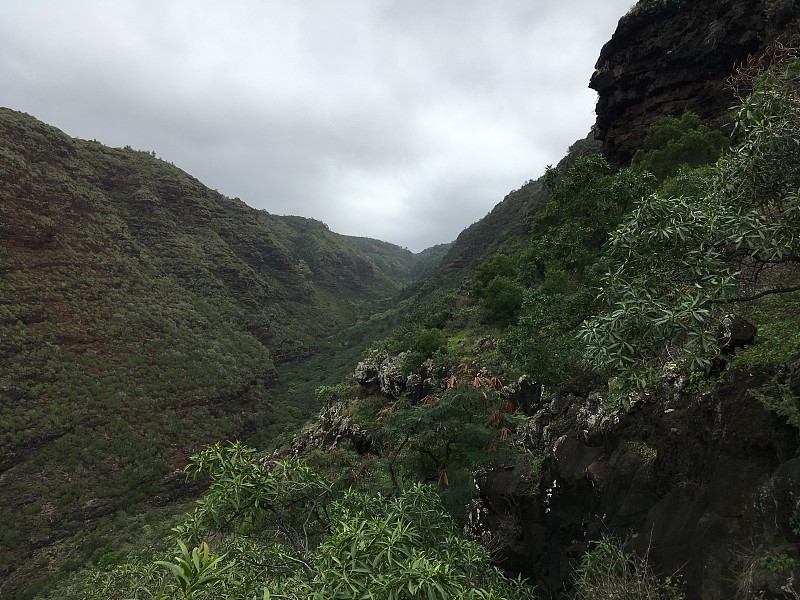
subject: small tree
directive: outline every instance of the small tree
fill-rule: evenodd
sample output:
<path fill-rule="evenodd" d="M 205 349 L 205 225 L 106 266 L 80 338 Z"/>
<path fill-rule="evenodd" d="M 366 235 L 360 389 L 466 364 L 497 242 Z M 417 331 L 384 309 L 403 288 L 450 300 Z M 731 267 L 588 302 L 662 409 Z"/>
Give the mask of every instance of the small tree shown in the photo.
<path fill-rule="evenodd" d="M 400 490 L 405 481 L 435 482 L 439 487 L 444 505 L 451 514 L 463 516 L 464 508 L 475 494 L 474 473 L 476 469 L 496 464 L 512 464 L 524 458 L 514 444 L 519 416 L 515 414 L 513 405 L 501 396 L 502 382 L 497 378 L 470 373 L 465 365 L 461 365 L 461 374 L 452 376 L 447 382 L 447 389 L 437 395 L 429 395 L 419 403 L 407 404 L 400 403 L 385 412 L 383 426 L 379 434 L 379 443 L 387 449 L 389 474 L 395 489 Z"/>
<path fill-rule="evenodd" d="M 693 113 L 686 112 L 680 117 L 667 116 L 659 120 L 649 131 L 642 148 L 635 153 L 631 166 L 650 172 L 660 181 L 677 174 L 682 166 L 695 167 L 715 162 L 729 143 L 720 132 L 711 130 Z"/>
<path fill-rule="evenodd" d="M 510 325 L 516 321 L 517 311 L 522 307 L 524 287 L 516 281 L 504 276 L 498 276 L 493 278 L 484 291 L 479 303 L 484 315 L 485 320 L 489 323 L 505 326 Z"/>
<path fill-rule="evenodd" d="M 415 484 L 393 499 L 350 491 L 332 508 L 333 530 L 319 548 L 315 563 L 317 576 L 313 598 L 320 600 L 362 598 L 403 599 L 428 598 L 432 600 L 508 598 L 536 598 L 534 591 L 517 580 L 510 580 L 490 565 L 490 559 L 484 548 L 459 536 L 455 523 L 443 510 L 436 491 L 429 487 Z"/>
<path fill-rule="evenodd" d="M 473 278 L 473 292 L 476 297 L 480 298 L 484 296 L 488 286 L 495 278 L 500 276 L 515 279 L 517 275 L 517 267 L 515 258 L 505 254 L 496 254 L 491 261 L 484 262 L 476 268 Z"/>

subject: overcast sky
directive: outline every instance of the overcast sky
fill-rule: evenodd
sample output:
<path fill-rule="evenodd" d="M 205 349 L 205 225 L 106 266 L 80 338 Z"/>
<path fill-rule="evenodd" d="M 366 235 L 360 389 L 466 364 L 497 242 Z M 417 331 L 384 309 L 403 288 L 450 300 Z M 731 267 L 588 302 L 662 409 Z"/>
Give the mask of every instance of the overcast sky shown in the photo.
<path fill-rule="evenodd" d="M 601 48 L 633 0 L 0 0 L 0 105 L 27 112 L 73 136 L 154 152 L 226 195 L 272 213 L 301 215 L 322 220 L 339 233 L 379 238 L 416 250 L 453 240 L 461 230 L 482 217 L 508 193 L 559 160 L 573 141 L 586 135 L 594 121 L 595 93 L 586 87 Z"/>

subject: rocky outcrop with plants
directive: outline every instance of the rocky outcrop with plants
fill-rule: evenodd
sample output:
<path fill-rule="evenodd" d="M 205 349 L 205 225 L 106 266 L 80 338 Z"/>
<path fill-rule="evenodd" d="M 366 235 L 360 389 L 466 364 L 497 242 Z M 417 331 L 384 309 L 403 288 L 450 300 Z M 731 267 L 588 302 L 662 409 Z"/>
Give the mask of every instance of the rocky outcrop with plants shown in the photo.
<path fill-rule="evenodd" d="M 728 112 L 736 101 L 725 83 L 735 67 L 771 44 L 776 39 L 796 31 L 794 23 L 800 15 L 800 7 L 792 0 L 640 0 L 621 19 L 614 34 L 601 51 L 589 86 L 598 92 L 596 136 L 603 141 L 603 154 L 614 164 L 627 164 L 641 145 L 650 126 L 663 115 L 678 116 L 688 110 L 718 126 L 726 122 Z"/>
<path fill-rule="evenodd" d="M 514 521 L 520 534 L 506 543 L 504 558 L 508 567 L 524 572 L 554 594 L 568 582 L 588 542 L 610 533 L 628 540 L 629 546 L 645 556 L 657 573 L 679 579 L 688 598 L 721 599 L 740 597 L 794 597 L 782 591 L 800 576 L 798 537 L 800 466 L 796 453 L 800 440 L 797 429 L 765 407 L 752 392 L 770 381 L 767 372 L 747 373 L 736 370 L 714 383 L 697 385 L 684 376 L 671 375 L 645 393 L 614 398 L 607 388 L 584 380 L 563 388 L 524 425 L 526 449 L 543 457 L 539 485 L 532 489 L 529 482 L 506 470 L 488 472 L 478 482 L 490 529 Z"/>

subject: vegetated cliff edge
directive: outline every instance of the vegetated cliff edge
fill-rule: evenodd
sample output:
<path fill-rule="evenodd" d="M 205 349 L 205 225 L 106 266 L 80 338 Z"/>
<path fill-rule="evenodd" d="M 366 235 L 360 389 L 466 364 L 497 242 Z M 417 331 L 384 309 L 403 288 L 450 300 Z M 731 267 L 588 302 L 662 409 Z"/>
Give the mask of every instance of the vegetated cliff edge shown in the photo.
<path fill-rule="evenodd" d="M 794 355 L 778 369 L 733 371 L 700 391 L 679 375 L 666 376 L 658 388 L 615 407 L 610 404 L 606 382 L 579 380 L 563 385 L 550 403 L 536 407 L 529 422 L 527 449 L 545 456 L 541 488 L 535 490 L 512 474 L 495 470 L 480 482 L 482 498 L 498 526 L 508 514 L 519 520 L 522 534 L 508 545 L 510 566 L 537 579 L 554 596 L 561 590 L 589 540 L 605 532 L 632 537 L 632 543 L 664 575 L 680 573 L 688 598 L 719 600 L 734 598 L 798 598 L 800 571 L 800 471 L 798 430 L 761 405 L 754 390 L 777 380 L 785 388 L 771 387 L 770 394 L 800 393 L 799 357 Z M 723 124 L 735 100 L 725 85 L 735 66 L 776 40 L 796 33 L 800 7 L 793 1 L 712 1 L 651 0 L 639 2 L 620 22 L 617 31 L 602 51 L 590 86 L 599 92 L 596 130 L 606 156 L 612 164 L 627 164 L 641 144 L 650 125 L 664 115 L 679 115 L 689 109 L 714 124 Z"/>
<path fill-rule="evenodd" d="M 800 357 L 795 337 L 778 365 L 731 369 L 715 382 L 689 380 L 685 374 L 668 373 L 656 387 L 643 394 L 614 398 L 607 380 L 583 378 L 563 384 L 551 400 L 544 401 L 535 394 L 511 398 L 516 407 L 527 406 L 525 450 L 544 459 L 538 484 L 512 470 L 495 469 L 478 477 L 481 499 L 488 512 L 488 526 L 505 544 L 506 566 L 537 581 L 545 597 L 560 598 L 588 542 L 606 532 L 625 539 L 648 559 L 659 575 L 678 574 L 688 599 L 800 598 L 800 436 L 796 427 L 763 406 L 759 394 L 774 400 L 800 394 Z M 798 10 L 795 2 L 700 1 L 695 3 L 665 0 L 641 2 L 622 20 L 613 40 L 604 47 L 592 85 L 599 91 L 598 126 L 609 161 L 627 163 L 644 138 L 647 128 L 661 116 L 693 111 L 720 125 L 735 101 L 723 85 L 736 63 L 759 51 L 781 34 L 794 31 Z M 461 235 L 435 275 L 453 285 L 447 277 L 465 274 L 479 257 L 506 249 L 489 234 L 501 214 L 524 215 L 526 209 L 507 210 L 525 204 L 513 194 L 488 217 Z M 356 448 L 369 443 L 369 432 L 328 412 L 322 414 L 317 434 L 326 447 L 348 436 Z M 366 383 L 391 397 L 396 396 L 388 369 Z M 784 299 L 791 312 L 797 296 Z M 781 336 L 781 328 L 773 325 L 770 336 Z M 770 341 L 762 332 L 755 345 Z M 405 382 L 407 375 L 398 371 L 398 381 Z M 515 222 L 513 231 L 526 231 Z"/>
<path fill-rule="evenodd" d="M 688 110 L 713 123 L 720 124 L 734 103 L 733 95 L 724 83 L 736 66 L 780 35 L 797 29 L 794 23 L 800 16 L 800 6 L 792 0 L 641 0 L 622 18 L 611 40 L 602 48 L 590 86 L 598 92 L 596 136 L 603 141 L 603 152 L 612 164 L 627 164 L 642 142 L 650 125 L 663 115 L 677 116 Z"/>

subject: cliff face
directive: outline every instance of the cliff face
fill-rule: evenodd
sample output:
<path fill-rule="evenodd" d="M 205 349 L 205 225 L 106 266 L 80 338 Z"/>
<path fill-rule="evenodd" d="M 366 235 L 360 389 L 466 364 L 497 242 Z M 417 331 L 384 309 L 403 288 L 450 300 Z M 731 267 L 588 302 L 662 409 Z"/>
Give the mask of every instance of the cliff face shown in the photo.
<path fill-rule="evenodd" d="M 510 567 L 532 577 L 555 598 L 571 576 L 570 565 L 577 563 L 588 540 L 609 532 L 625 538 L 663 575 L 678 573 L 688 599 L 725 600 L 732 598 L 791 598 L 780 590 L 798 571 L 796 562 L 787 561 L 787 568 L 771 569 L 766 557 L 785 556 L 794 561 L 798 560 L 798 491 L 800 484 L 800 460 L 797 456 L 798 432 L 765 408 L 748 392 L 769 382 L 768 374 L 733 372 L 708 390 L 691 390 L 686 377 L 666 377 L 658 388 L 615 409 L 603 401 L 607 392 L 595 383 L 577 380 L 563 387 L 553 400 L 536 410 L 526 425 L 528 451 L 545 456 L 539 489 L 509 471 L 494 471 L 479 482 L 483 504 L 489 508 L 493 527 L 510 520 L 519 522 L 519 537 L 507 546 Z M 800 355 L 787 363 L 780 371 L 793 388 L 800 385 Z"/>
<path fill-rule="evenodd" d="M 793 24 L 800 16 L 800 6 L 792 0 L 641 0 L 622 18 L 611 40 L 602 49 L 589 85 L 598 92 L 596 134 L 604 143 L 603 152 L 613 164 L 627 164 L 643 140 L 649 126 L 662 115 L 679 115 L 688 110 L 713 123 L 721 124 L 734 102 L 732 93 L 724 84 L 736 65 L 762 49 L 778 36 L 793 29 Z"/>

